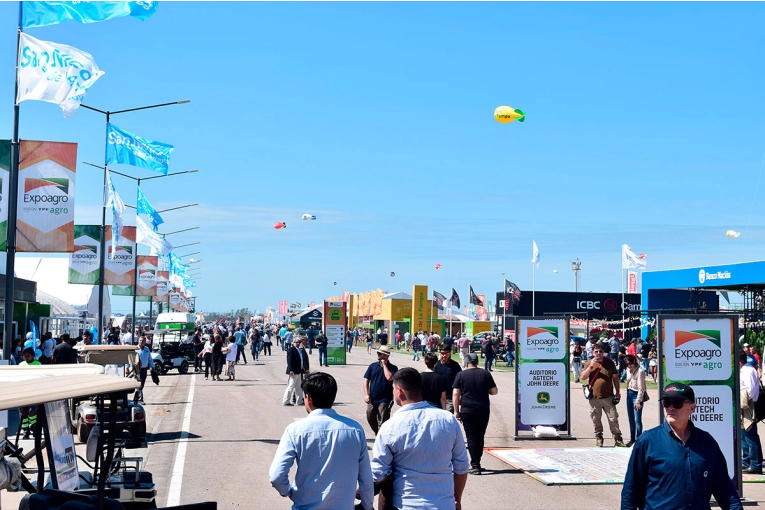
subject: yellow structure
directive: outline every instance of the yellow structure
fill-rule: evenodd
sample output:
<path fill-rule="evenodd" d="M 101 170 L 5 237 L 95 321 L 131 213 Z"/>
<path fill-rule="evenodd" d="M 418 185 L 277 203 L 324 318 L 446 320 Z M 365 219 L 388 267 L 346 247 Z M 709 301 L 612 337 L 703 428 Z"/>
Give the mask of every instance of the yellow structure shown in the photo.
<path fill-rule="evenodd" d="M 412 318 L 412 300 L 408 299 L 382 299 L 382 310 L 380 314 L 373 316 L 374 320 L 398 322 L 401 322 Z M 425 310 L 425 315 L 422 329 L 427 329 L 426 325 L 430 317 L 428 307 L 432 310 L 432 316 L 434 319 L 438 318 L 438 309 L 433 305 L 429 299 L 424 302 Z"/>

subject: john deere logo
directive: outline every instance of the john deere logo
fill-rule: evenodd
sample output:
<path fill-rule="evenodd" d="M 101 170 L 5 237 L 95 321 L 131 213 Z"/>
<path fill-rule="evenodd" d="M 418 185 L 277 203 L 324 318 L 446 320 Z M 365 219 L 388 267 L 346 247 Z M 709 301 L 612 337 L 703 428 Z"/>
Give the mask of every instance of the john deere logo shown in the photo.
<path fill-rule="evenodd" d="M 538 392 L 536 396 L 536 399 L 539 404 L 549 404 L 550 400 L 550 394 L 547 392 Z"/>
<path fill-rule="evenodd" d="M 331 311 L 330 309 L 329 317 L 330 321 L 334 322 L 338 322 L 342 321 L 342 311 L 338 309 L 332 309 Z"/>

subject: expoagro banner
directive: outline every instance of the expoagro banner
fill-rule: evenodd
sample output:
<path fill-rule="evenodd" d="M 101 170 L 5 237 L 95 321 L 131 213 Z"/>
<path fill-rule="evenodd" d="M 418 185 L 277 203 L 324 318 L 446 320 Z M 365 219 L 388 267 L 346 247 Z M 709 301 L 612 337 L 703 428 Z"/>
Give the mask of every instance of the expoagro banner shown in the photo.
<path fill-rule="evenodd" d="M 157 271 L 156 297 L 161 298 L 166 297 L 169 291 L 169 271 Z"/>
<path fill-rule="evenodd" d="M 77 143 L 36 141 L 21 140 L 20 146 L 19 185 L 18 189 L 19 197 L 17 225 L 17 252 L 74 252 L 74 224 L 75 188 Z"/>
<path fill-rule="evenodd" d="M 343 301 L 324 301 L 323 312 L 323 326 L 327 342 L 327 363 L 333 365 L 346 365 L 345 330 L 347 319 L 347 303 Z"/>
<path fill-rule="evenodd" d="M 5 251 L 7 247 L 6 242 L 7 228 L 8 210 L 7 206 L 9 186 L 10 156 L 11 144 L 11 140 L 0 140 L 0 251 Z"/>
<path fill-rule="evenodd" d="M 569 347 L 569 328 L 567 319 L 553 318 L 546 320 L 536 320 L 526 317 L 517 319 L 516 341 L 516 417 L 515 436 L 523 438 L 534 436 L 519 436 L 519 430 L 529 431 L 536 425 L 550 426 L 560 431 L 566 431 L 570 436 Z"/>
<path fill-rule="evenodd" d="M 692 386 L 695 396 L 696 410 L 691 416 L 694 425 L 710 433 L 716 440 L 725 456 L 729 475 L 741 490 L 741 450 L 738 424 L 740 420 L 739 394 L 738 345 L 736 334 L 738 330 L 738 316 L 704 315 L 658 315 L 658 335 L 659 387 L 663 388 L 674 383 L 682 383 Z M 659 406 L 660 423 L 665 419 Z"/>
<path fill-rule="evenodd" d="M 79 284 L 98 285 L 99 281 L 100 253 L 100 241 L 101 225 L 74 225 L 74 251 L 69 255 L 68 284 Z"/>
<path fill-rule="evenodd" d="M 157 284 L 158 256 L 138 255 L 137 264 L 138 269 L 137 288 L 137 296 L 157 296 Z"/>
<path fill-rule="evenodd" d="M 124 226 L 120 237 L 116 245 L 116 250 L 112 246 L 112 233 L 111 229 L 107 228 L 106 233 L 106 247 L 107 251 L 105 261 L 105 285 L 127 286 L 131 287 L 130 291 L 132 296 L 132 286 L 134 282 L 135 254 L 136 244 L 135 245 L 136 227 L 132 226 Z M 127 295 L 125 294 L 115 294 L 118 295 Z"/>

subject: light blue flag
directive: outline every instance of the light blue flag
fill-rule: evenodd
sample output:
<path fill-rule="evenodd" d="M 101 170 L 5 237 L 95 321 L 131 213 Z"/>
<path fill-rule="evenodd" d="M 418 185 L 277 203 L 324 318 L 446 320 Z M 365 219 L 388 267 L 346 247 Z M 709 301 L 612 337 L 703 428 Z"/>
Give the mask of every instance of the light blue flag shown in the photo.
<path fill-rule="evenodd" d="M 61 1 L 22 1 L 22 27 L 26 28 L 39 27 L 57 24 L 67 20 L 73 20 L 83 23 L 93 23 L 126 16 L 131 16 L 143 20 L 147 19 L 156 12 L 158 5 L 157 1 L 105 1 L 83 2 Z"/>
<path fill-rule="evenodd" d="M 146 217 L 147 223 L 151 225 L 153 231 L 157 233 L 158 226 L 164 222 L 162 218 L 156 210 L 151 205 L 140 188 L 138 188 L 136 210 L 138 215 L 143 215 Z"/>
<path fill-rule="evenodd" d="M 152 170 L 167 175 L 170 155 L 174 148 L 172 145 L 146 139 L 123 130 L 110 123 L 107 125 L 106 158 L 106 164 L 120 163 Z"/>

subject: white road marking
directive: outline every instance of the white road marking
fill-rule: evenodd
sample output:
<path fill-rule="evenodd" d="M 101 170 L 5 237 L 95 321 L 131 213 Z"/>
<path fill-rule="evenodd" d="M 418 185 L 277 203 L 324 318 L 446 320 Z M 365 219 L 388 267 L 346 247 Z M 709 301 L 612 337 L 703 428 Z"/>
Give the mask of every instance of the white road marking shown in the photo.
<path fill-rule="evenodd" d="M 180 505 L 181 490 L 184 468 L 187 445 L 189 433 L 196 375 L 197 374 L 193 374 L 191 381 L 181 429 L 181 436 L 178 444 L 169 488 L 169 492 L 166 506 L 176 506 Z"/>

